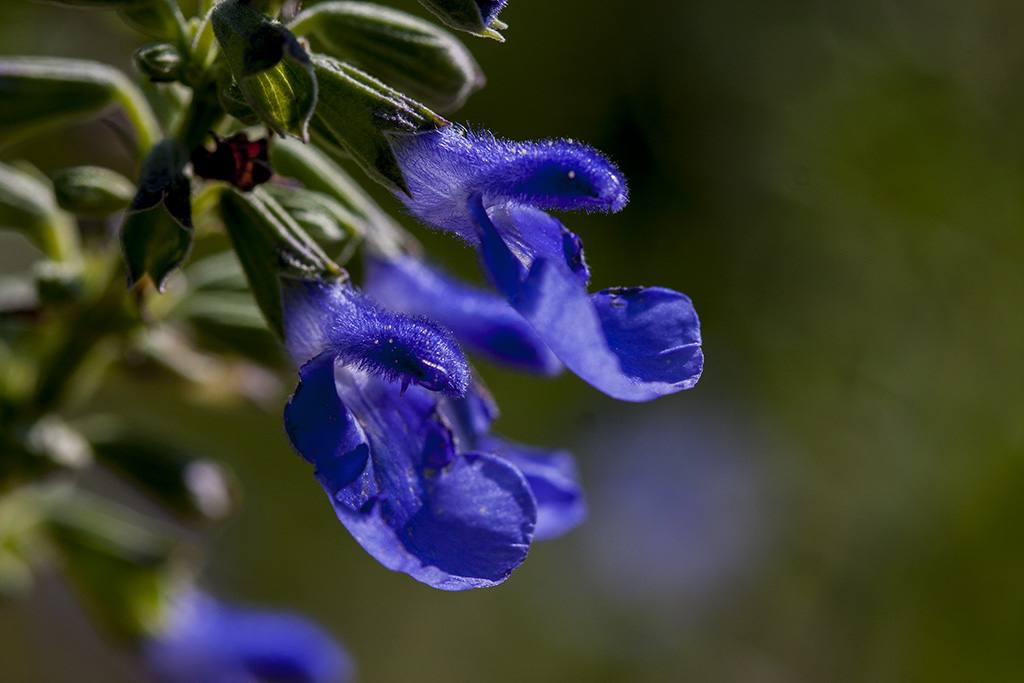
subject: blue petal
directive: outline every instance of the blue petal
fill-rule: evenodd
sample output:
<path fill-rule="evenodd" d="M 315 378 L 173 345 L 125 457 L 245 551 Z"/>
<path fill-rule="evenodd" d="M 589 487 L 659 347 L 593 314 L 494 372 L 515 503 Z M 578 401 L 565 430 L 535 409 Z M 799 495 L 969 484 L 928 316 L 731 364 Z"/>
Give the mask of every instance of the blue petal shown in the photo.
<path fill-rule="evenodd" d="M 404 313 L 421 314 L 438 322 L 450 330 L 467 349 L 492 361 L 550 375 L 558 372 L 563 366 L 526 321 L 515 311 L 504 297 L 462 283 L 428 266 L 418 259 L 404 255 L 386 259 L 374 256 L 367 258 L 365 289 L 368 295 L 387 307 Z"/>
<path fill-rule="evenodd" d="M 198 591 L 190 591 L 174 606 L 166 630 L 144 643 L 143 656 L 150 670 L 164 683 L 256 683 L 262 681 L 274 681 L 300 683 L 337 683 L 353 679 L 354 669 L 347 656 L 330 635 L 308 620 L 296 614 L 229 607 Z"/>
<path fill-rule="evenodd" d="M 493 436 L 485 436 L 478 445 L 481 450 L 492 452 L 505 459 L 522 472 L 534 495 L 537 505 L 537 523 L 534 535 L 535 540 L 548 540 L 564 534 L 584 521 L 587 515 L 587 510 L 575 463 L 571 454 L 565 451 L 551 451 L 530 447 Z"/>
<path fill-rule="evenodd" d="M 558 358 L 577 376 L 612 397 L 630 401 L 645 401 L 692 387 L 699 378 L 703 363 L 698 319 L 690 301 L 685 295 L 663 288 L 643 288 L 606 290 L 588 297 L 579 270 L 573 270 L 572 251 L 534 260 L 528 275 L 510 299 L 514 307 L 533 327 Z M 498 269 L 511 258 L 511 251 L 498 234 L 498 227 L 482 215 L 478 226 L 488 238 L 488 247 L 482 251 L 485 267 Z M 509 219 L 525 216 L 530 225 L 540 212 L 509 212 Z M 564 243 L 570 250 L 579 243 L 567 238 Z"/>
<path fill-rule="evenodd" d="M 325 352 L 304 365 L 300 371 L 300 381 L 284 412 L 286 430 L 293 445 L 303 458 L 315 466 L 315 475 L 334 503 L 343 505 L 354 511 L 361 510 L 376 497 L 378 491 L 365 433 L 350 411 L 340 402 L 336 385 L 334 357 L 330 352 Z"/>
<path fill-rule="evenodd" d="M 609 345 L 619 357 L 626 374 L 648 382 L 666 382 L 682 390 L 695 385 L 702 371 L 703 361 L 699 321 L 689 297 L 669 289 L 657 287 L 607 288 L 589 296 L 590 300 L 598 314 Z"/>
<path fill-rule="evenodd" d="M 603 292 L 589 297 L 580 287 L 577 280 L 566 268 L 551 261 L 541 260 L 534 264 L 515 307 L 532 325 L 565 365 L 582 379 L 612 397 L 629 401 L 646 401 L 692 387 L 699 378 L 703 362 L 700 346 L 699 323 L 689 299 L 680 293 L 660 288 L 637 288 L 633 290 L 607 290 L 633 292 L 629 297 Z"/>
<path fill-rule="evenodd" d="M 424 317 L 412 317 L 395 313 L 379 307 L 358 293 L 347 283 L 332 283 L 284 278 L 282 284 L 286 341 L 293 355 L 300 358 L 307 353 L 316 355 L 325 350 L 334 353 L 338 360 L 349 366 L 365 370 L 393 382 L 401 382 L 403 387 L 411 383 L 452 396 L 460 396 L 465 393 L 470 377 L 468 362 L 452 333 Z"/>
<path fill-rule="evenodd" d="M 318 477 L 340 520 L 366 550 L 388 568 L 406 573 L 438 589 L 457 590 L 489 586 L 502 582 L 525 558 L 532 539 L 537 510 L 530 488 L 520 472 L 506 461 L 491 455 L 464 454 L 456 452 L 450 428 L 440 416 L 436 396 L 416 386 L 400 397 L 399 389 L 365 373 L 336 369 L 334 374 L 335 402 L 328 400 L 327 365 L 319 360 L 304 367 L 303 380 L 287 410 L 302 413 L 302 423 L 323 425 L 326 436 L 292 438 L 297 448 L 328 454 L 327 441 L 337 436 L 347 457 L 363 448 L 369 452 L 370 462 L 359 479 L 347 484 L 352 472 L 340 466 L 330 469 L 316 461 Z M 374 494 L 361 506 L 353 505 L 352 487 Z M 373 484 L 365 485 L 364 476 L 372 476 Z M 336 419 L 343 405 L 345 420 Z"/>
<path fill-rule="evenodd" d="M 477 243 L 478 238 L 466 209 L 466 201 L 479 196 L 487 208 L 511 203 L 531 205 L 540 209 L 618 211 L 626 204 L 628 195 L 624 178 L 614 165 L 592 147 L 569 140 L 548 140 L 536 142 L 515 142 L 496 138 L 488 133 L 473 133 L 453 125 L 428 133 L 392 136 L 392 145 L 409 189 L 409 196 L 398 194 L 415 216 L 438 229 L 455 232 L 471 243 Z"/>

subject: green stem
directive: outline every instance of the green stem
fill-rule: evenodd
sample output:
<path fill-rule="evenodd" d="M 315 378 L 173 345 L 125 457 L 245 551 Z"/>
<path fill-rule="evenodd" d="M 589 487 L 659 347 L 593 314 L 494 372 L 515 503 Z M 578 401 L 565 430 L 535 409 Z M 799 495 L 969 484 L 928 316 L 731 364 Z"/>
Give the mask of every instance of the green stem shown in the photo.
<path fill-rule="evenodd" d="M 149 104 L 140 90 L 126 78 L 117 88 L 117 99 L 123 107 L 138 136 L 139 154 L 140 158 L 144 158 L 149 149 L 162 137 L 159 124 Z"/>
<path fill-rule="evenodd" d="M 216 83 L 212 80 L 207 80 L 193 91 L 192 99 L 179 122 L 176 135 L 184 150 L 188 153 L 203 143 L 210 131 L 214 129 L 225 116 L 217 97 Z"/>
<path fill-rule="evenodd" d="M 120 258 L 109 258 L 105 266 L 104 278 L 95 296 L 65 318 L 62 328 L 61 342 L 54 351 L 41 361 L 35 384 L 35 389 L 24 408 L 25 413 L 35 418 L 53 409 L 65 396 L 72 377 L 100 341 L 109 335 L 125 332 L 134 322 L 124 309 L 126 291 Z"/>

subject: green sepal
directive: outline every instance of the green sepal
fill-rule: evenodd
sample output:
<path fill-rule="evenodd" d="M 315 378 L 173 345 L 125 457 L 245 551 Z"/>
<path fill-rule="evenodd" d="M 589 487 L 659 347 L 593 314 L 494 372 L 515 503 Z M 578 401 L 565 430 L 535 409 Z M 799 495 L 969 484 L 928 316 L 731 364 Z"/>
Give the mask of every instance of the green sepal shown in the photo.
<path fill-rule="evenodd" d="M 350 63 L 428 106 L 443 111 L 451 111 L 461 106 L 469 95 L 485 84 L 483 72 L 468 50 L 455 36 L 431 23 L 406 13 L 366 2 L 332 1 L 316 5 L 296 16 L 289 26 L 296 34 L 311 33 L 322 52 Z"/>
<path fill-rule="evenodd" d="M 505 29 L 507 25 L 495 18 L 485 24 L 479 8 L 479 0 L 419 0 L 420 4 L 430 11 L 443 23 L 452 28 L 479 36 L 491 38 L 504 43 L 504 39 L 498 31 Z"/>
<path fill-rule="evenodd" d="M 290 141 L 281 141 L 271 147 L 270 153 L 271 161 L 279 174 L 299 181 L 306 189 L 326 196 L 333 200 L 350 216 L 354 217 L 356 222 L 351 226 L 352 231 L 358 233 L 376 249 L 384 253 L 398 253 L 411 245 L 412 239 L 358 184 L 354 179 L 325 154 L 313 146 Z"/>
<path fill-rule="evenodd" d="M 154 37 L 169 39 L 179 36 L 184 25 L 184 17 L 174 0 L 44 0 L 49 4 L 78 8 L 105 9 L 117 10 L 120 17 L 129 25 L 141 32 Z"/>
<path fill-rule="evenodd" d="M 357 248 L 367 227 L 364 220 L 347 209 L 334 199 L 324 194 L 301 188 L 293 188 L 280 185 L 267 185 L 266 190 L 299 225 L 304 231 L 341 265 L 344 266 Z"/>
<path fill-rule="evenodd" d="M 167 43 L 156 43 L 142 46 L 133 55 L 133 62 L 141 75 L 153 82 L 171 82 L 183 80 L 184 76 L 185 59 L 174 45 Z"/>
<path fill-rule="evenodd" d="M 78 166 L 59 170 L 51 174 L 56 199 L 59 206 L 72 214 L 96 218 L 103 218 L 130 205 L 136 190 L 131 181 L 115 171 L 106 168 L 94 166 Z"/>
<path fill-rule="evenodd" d="M 135 128 L 141 150 L 147 150 L 159 134 L 158 124 L 143 95 L 121 71 L 107 65 L 92 61 L 43 57 L 0 57 L 0 98 L 4 106 L 0 108 L 0 147 L 48 130 L 53 127 L 95 116 L 116 102 L 122 105 Z"/>
<path fill-rule="evenodd" d="M 227 0 L 213 9 L 210 16 L 215 35 L 240 91 L 249 105 L 269 127 L 283 137 L 288 133 L 305 141 L 309 139 L 308 126 L 317 102 L 318 87 L 309 56 L 292 33 L 282 25 L 271 21 L 259 12 L 235 0 Z"/>
<path fill-rule="evenodd" d="M 312 279 L 345 277 L 344 273 L 261 186 L 244 194 L 232 188 L 223 191 L 220 203 L 221 215 L 256 300 L 273 331 L 283 340 L 284 334 L 282 304 L 279 278 L 285 276 Z"/>
<path fill-rule="evenodd" d="M 78 258 L 78 235 L 73 219 L 56 205 L 53 186 L 44 175 L 26 164 L 21 168 L 0 162 L 0 229 L 12 229 L 22 233 L 48 257 L 58 261 L 67 261 Z"/>
<path fill-rule="evenodd" d="M 168 275 L 182 264 L 189 252 L 193 238 L 189 179 L 183 170 L 189 158 L 177 140 L 169 138 L 157 144 L 144 161 L 136 195 L 132 201 L 122 226 L 121 239 L 122 250 L 128 269 L 128 283 L 131 288 L 146 276 L 150 277 L 159 291 L 163 290 Z"/>
<path fill-rule="evenodd" d="M 356 68 L 333 58 L 317 55 L 312 59 L 320 89 L 320 100 L 313 119 L 313 130 L 327 142 L 338 147 L 348 155 L 374 179 L 390 189 L 408 193 L 408 188 L 388 138 L 387 133 L 420 133 L 451 125 L 431 110 Z"/>

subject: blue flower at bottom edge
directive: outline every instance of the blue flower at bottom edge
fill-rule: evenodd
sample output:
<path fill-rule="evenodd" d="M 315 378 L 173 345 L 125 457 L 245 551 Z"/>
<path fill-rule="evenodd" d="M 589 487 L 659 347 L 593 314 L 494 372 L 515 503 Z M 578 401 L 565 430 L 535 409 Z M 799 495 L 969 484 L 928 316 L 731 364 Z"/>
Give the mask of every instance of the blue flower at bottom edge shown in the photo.
<path fill-rule="evenodd" d="M 428 133 L 392 136 L 391 142 L 411 193 L 397 195 L 415 217 L 436 228 L 455 233 L 477 249 L 489 278 L 556 356 L 574 373 L 606 394 L 623 400 L 644 401 L 695 386 L 703 367 L 699 321 L 690 300 L 683 294 L 661 287 L 612 288 L 588 295 L 589 270 L 584 259 L 581 239 L 544 210 L 618 211 L 628 201 L 625 181 L 613 165 L 592 148 L 570 141 L 515 143 L 451 126 Z"/>
<path fill-rule="evenodd" d="M 544 511 L 543 535 L 554 535 L 553 529 L 567 529 L 582 518 L 582 498 L 563 457 L 493 440 L 487 431 L 494 411 L 484 413 L 477 388 L 463 386 L 461 394 L 436 378 L 458 377 L 469 370 L 447 332 L 425 320 L 391 313 L 372 304 L 347 285 L 297 282 L 284 286 L 286 339 L 293 354 L 316 352 L 300 371 L 300 382 L 285 410 L 286 429 L 293 445 L 316 468 L 315 475 L 328 495 L 340 521 L 369 553 L 388 568 L 406 573 L 436 588 L 454 591 L 500 584 L 524 560 L 537 530 L 539 508 Z"/>
<path fill-rule="evenodd" d="M 193 590 L 186 593 L 173 608 L 164 630 L 143 643 L 143 658 L 146 665 L 158 679 L 166 683 L 342 683 L 353 679 L 354 668 L 347 655 L 331 636 L 309 620 L 293 613 L 230 607 L 203 593 Z"/>

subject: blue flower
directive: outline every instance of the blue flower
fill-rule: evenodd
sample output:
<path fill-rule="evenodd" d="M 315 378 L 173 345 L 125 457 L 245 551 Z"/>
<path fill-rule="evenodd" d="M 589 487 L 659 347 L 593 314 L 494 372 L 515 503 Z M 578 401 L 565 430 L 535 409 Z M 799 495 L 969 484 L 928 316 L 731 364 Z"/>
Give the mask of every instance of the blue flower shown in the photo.
<path fill-rule="evenodd" d="M 422 316 L 397 315 L 376 305 L 356 291 L 349 282 L 333 283 L 282 278 L 281 285 L 285 303 L 285 339 L 290 352 L 300 363 L 326 351 L 343 364 L 381 376 L 388 381 L 401 381 L 403 393 L 411 383 L 452 396 L 464 395 L 470 380 L 469 365 L 451 332 Z"/>
<path fill-rule="evenodd" d="M 454 233 L 477 249 L 484 267 L 493 283 L 550 349 L 574 373 L 603 392 L 621 400 L 644 401 L 694 386 L 703 367 L 699 322 L 690 300 L 683 294 L 660 287 L 615 288 L 589 294 L 586 287 L 590 274 L 583 255 L 582 241 L 544 210 L 618 211 L 627 203 L 626 184 L 615 166 L 590 147 L 569 141 L 515 143 L 451 126 L 424 134 L 392 136 L 392 144 L 410 190 L 408 195 L 398 194 L 413 215 L 433 227 Z"/>
<path fill-rule="evenodd" d="M 458 438 L 476 450 L 493 453 L 509 462 L 521 472 L 529 485 L 537 506 L 537 521 L 534 533 L 534 540 L 548 540 L 561 535 L 582 523 L 587 516 L 587 510 L 574 459 L 568 452 L 560 450 L 551 451 L 516 443 L 491 433 L 490 428 L 498 413 L 496 404 L 480 384 L 474 383 L 463 400 L 447 401 L 446 412 Z"/>
<path fill-rule="evenodd" d="M 406 313 L 424 315 L 451 330 L 462 345 L 472 352 L 494 362 L 504 363 L 523 370 L 552 375 L 562 370 L 562 364 L 524 318 L 501 295 L 459 282 L 410 255 L 398 255 L 388 258 L 378 255 L 369 255 L 366 260 L 365 289 L 373 299 L 391 309 Z"/>
<path fill-rule="evenodd" d="M 347 655 L 331 636 L 307 619 L 292 613 L 228 607 L 200 591 L 190 590 L 174 606 L 163 631 L 143 643 L 143 657 L 147 666 L 159 680 L 169 683 L 339 683 L 354 679 L 354 668 Z"/>
<path fill-rule="evenodd" d="M 522 563 L 535 536 L 540 511 L 542 535 L 549 537 L 578 523 L 583 517 L 582 498 L 565 455 L 550 455 L 498 440 L 488 432 L 496 411 L 478 387 L 469 384 L 469 369 L 450 333 L 430 321 L 394 313 L 376 306 L 346 283 L 283 282 L 286 339 L 293 355 L 315 354 L 301 367 L 299 385 L 285 409 L 285 426 L 294 448 L 311 464 L 338 517 L 362 547 L 385 566 L 442 590 L 461 590 L 500 584 Z"/>

